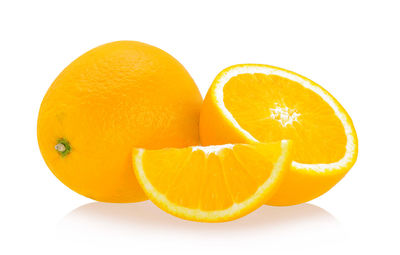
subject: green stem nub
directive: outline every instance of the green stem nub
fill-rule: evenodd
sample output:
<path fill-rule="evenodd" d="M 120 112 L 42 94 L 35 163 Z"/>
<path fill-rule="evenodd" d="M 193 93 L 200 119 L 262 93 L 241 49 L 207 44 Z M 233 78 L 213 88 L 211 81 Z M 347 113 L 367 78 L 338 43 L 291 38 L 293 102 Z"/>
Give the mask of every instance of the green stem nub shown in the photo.
<path fill-rule="evenodd" d="M 70 152 L 71 151 L 71 147 L 69 143 L 66 139 L 62 138 L 60 138 L 57 140 L 57 144 L 55 146 L 55 150 L 63 157 L 67 156 Z"/>

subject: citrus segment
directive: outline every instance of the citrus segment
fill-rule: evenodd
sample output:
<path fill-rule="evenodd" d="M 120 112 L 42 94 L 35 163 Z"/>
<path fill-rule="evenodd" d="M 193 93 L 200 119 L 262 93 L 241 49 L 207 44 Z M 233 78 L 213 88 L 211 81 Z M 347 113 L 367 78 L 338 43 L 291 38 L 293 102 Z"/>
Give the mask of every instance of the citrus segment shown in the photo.
<path fill-rule="evenodd" d="M 274 205 L 288 205 L 302 203 L 321 195 L 335 185 L 347 172 L 355 162 L 357 155 L 357 137 L 351 119 L 341 105 L 324 89 L 312 81 L 302 76 L 286 70 L 266 65 L 247 64 L 233 66 L 222 71 L 216 78 L 208 92 L 202 107 L 200 118 L 200 137 L 203 145 L 212 145 L 230 143 L 270 142 L 285 139 L 290 139 L 294 141 L 293 158 L 292 168 L 283 185 L 276 194 L 268 203 Z"/>
<path fill-rule="evenodd" d="M 133 149 L 133 163 L 137 179 L 148 197 L 158 206 L 167 212 L 179 217 L 190 220 L 209 222 L 218 222 L 232 220 L 247 214 L 264 204 L 265 200 L 271 197 L 281 183 L 284 175 L 290 166 L 291 158 L 291 141 L 284 141 L 267 144 L 262 143 L 252 144 L 232 144 L 204 147 L 197 146 L 180 149 L 171 148 L 156 150 Z"/>

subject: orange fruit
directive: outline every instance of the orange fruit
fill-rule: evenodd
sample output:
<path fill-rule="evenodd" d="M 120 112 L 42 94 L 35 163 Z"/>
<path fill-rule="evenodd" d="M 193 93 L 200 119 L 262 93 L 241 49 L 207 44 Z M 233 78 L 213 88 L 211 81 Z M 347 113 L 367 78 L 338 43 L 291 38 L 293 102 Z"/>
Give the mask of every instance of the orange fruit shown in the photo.
<path fill-rule="evenodd" d="M 221 222 L 235 219 L 245 215 L 256 209 L 272 196 L 278 187 L 290 166 L 291 158 L 291 142 L 285 141 L 267 144 L 259 143 L 249 145 L 243 144 L 230 144 L 205 147 L 198 146 L 178 149 L 170 148 L 155 150 L 133 149 L 133 163 L 136 176 L 143 189 L 152 202 L 165 211 L 178 217 L 189 220 L 207 222 Z"/>
<path fill-rule="evenodd" d="M 99 201 L 110 202 L 132 202 L 145 200 L 146 196 L 139 186 L 132 170 L 131 155 L 133 146 L 154 149 L 166 147 L 184 147 L 199 144 L 198 121 L 202 99 L 198 89 L 190 75 L 180 63 L 170 55 L 160 49 L 144 43 L 132 41 L 119 41 L 103 45 L 89 51 L 78 58 L 62 71 L 48 90 L 42 102 L 38 118 L 37 134 L 40 150 L 46 163 L 53 173 L 67 186 L 80 194 Z"/>
<path fill-rule="evenodd" d="M 355 129 L 349 116 L 337 100 L 318 84 L 296 73 L 272 66 L 252 64 L 245 64 L 230 67 L 224 70 L 216 77 L 205 98 L 200 115 L 200 137 L 203 145 L 212 145 L 230 143 L 270 142 L 285 139 L 290 139 L 294 141 L 293 163 L 290 171 L 283 184 L 277 192 L 267 203 L 271 205 L 292 205 L 302 203 L 318 197 L 334 186 L 348 171 L 356 161 L 358 144 Z"/>

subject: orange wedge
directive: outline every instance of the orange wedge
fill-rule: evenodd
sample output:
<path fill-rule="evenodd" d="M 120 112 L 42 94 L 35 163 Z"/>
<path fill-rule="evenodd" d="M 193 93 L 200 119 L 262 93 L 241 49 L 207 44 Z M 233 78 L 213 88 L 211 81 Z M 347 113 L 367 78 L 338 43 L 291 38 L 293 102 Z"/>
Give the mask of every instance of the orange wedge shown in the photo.
<path fill-rule="evenodd" d="M 290 166 L 291 158 L 291 142 L 286 141 L 267 144 L 261 143 L 248 145 L 244 144 L 231 144 L 203 147 L 198 146 L 178 149 L 170 148 L 155 150 L 133 149 L 133 164 L 136 176 L 141 186 L 151 201 L 166 212 L 181 218 L 194 221 L 209 222 L 220 222 L 232 220 L 245 215 L 261 206 L 277 190 Z"/>
<path fill-rule="evenodd" d="M 293 163 L 288 175 L 278 192 L 266 203 L 272 205 L 292 205 L 302 203 L 318 197 L 334 186 L 348 171 L 356 161 L 358 146 L 357 137 L 352 121 L 347 113 L 337 100 L 318 84 L 296 73 L 272 66 L 253 64 L 245 64 L 230 67 L 224 70 L 217 76 L 209 90 L 203 104 L 200 119 L 200 137 L 203 145 L 213 145 L 229 143 L 240 143 L 271 142 L 286 139 L 293 139 Z"/>

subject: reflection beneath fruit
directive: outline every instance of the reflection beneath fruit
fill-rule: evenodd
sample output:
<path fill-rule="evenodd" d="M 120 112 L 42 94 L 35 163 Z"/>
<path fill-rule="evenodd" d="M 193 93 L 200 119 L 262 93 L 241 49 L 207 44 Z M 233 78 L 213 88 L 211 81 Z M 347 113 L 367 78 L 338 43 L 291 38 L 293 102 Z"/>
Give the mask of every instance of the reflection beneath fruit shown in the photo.
<path fill-rule="evenodd" d="M 164 212 L 148 201 L 143 202 L 130 204 L 114 204 L 95 202 L 84 205 L 77 208 L 65 216 L 60 222 L 57 231 L 60 234 L 80 235 L 86 237 L 96 235 L 101 235 L 106 238 L 111 235 L 114 237 L 116 235 L 127 236 L 127 233 L 134 232 L 143 234 L 147 233 L 163 235 L 168 235 L 171 231 L 175 233 L 180 232 L 204 235 L 206 233 L 208 237 L 215 234 L 216 238 L 220 238 L 221 232 L 224 236 L 238 234 L 243 235 L 244 232 L 263 232 L 263 234 L 268 234 L 275 235 L 280 233 L 286 236 L 299 231 L 302 233 L 311 232 L 315 234 L 322 231 L 329 231 L 338 227 L 338 221 L 329 213 L 320 207 L 310 204 L 305 204 L 287 207 L 277 207 L 263 206 L 247 216 L 231 222 L 208 224 L 188 221 L 179 219 Z"/>

